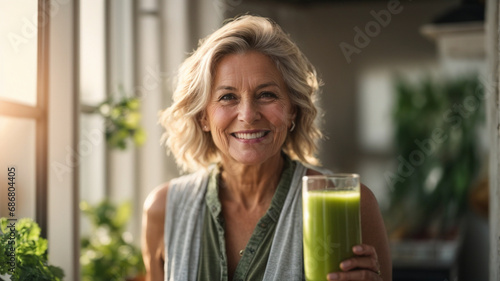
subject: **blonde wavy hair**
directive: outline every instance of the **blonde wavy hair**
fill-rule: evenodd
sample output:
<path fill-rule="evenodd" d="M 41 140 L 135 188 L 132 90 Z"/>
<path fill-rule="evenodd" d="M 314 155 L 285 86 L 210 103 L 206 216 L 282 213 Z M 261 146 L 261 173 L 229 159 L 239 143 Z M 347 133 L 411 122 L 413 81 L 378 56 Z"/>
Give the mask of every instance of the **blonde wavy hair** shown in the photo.
<path fill-rule="evenodd" d="M 272 20 L 257 16 L 245 15 L 230 20 L 219 29 L 199 42 L 198 48 L 183 62 L 179 69 L 177 85 L 173 95 L 173 104 L 160 113 L 160 123 L 166 130 L 162 138 L 168 149 L 174 156 L 179 167 L 185 171 L 193 171 L 201 168 L 205 168 L 212 163 L 220 161 L 220 156 L 210 134 L 202 130 L 200 119 L 203 115 L 211 95 L 211 85 L 216 67 L 221 58 L 229 54 L 257 51 L 271 58 L 280 72 L 288 89 L 292 105 L 296 110 L 295 128 L 287 137 L 281 149 L 293 159 L 315 165 L 319 162 L 315 155 L 317 151 L 317 141 L 323 136 L 315 122 L 318 111 L 314 104 L 319 88 L 319 81 L 314 67 L 285 32 Z"/>

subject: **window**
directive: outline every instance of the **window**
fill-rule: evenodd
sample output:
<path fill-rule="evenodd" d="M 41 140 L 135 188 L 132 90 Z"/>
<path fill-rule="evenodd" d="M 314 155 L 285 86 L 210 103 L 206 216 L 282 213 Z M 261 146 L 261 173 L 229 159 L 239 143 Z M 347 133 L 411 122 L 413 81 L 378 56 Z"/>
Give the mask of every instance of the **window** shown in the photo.
<path fill-rule="evenodd" d="M 0 105 L 0 150 L 3 154 L 0 158 L 0 180 L 3 185 L 7 185 L 7 170 L 10 166 L 15 168 L 15 211 L 11 214 L 7 207 L 0 209 L 0 216 L 17 218 L 26 217 L 34 218 L 40 225 L 42 229 L 42 236 L 46 237 L 47 225 L 47 105 L 48 98 L 47 89 L 48 15 L 43 11 L 48 11 L 49 0 L 22 0 L 18 1 L 0 1 L 0 8 L 0 33 L 8 35 L 0 37 Z M 1 206 L 7 206 L 7 196 L 0 196 Z"/>

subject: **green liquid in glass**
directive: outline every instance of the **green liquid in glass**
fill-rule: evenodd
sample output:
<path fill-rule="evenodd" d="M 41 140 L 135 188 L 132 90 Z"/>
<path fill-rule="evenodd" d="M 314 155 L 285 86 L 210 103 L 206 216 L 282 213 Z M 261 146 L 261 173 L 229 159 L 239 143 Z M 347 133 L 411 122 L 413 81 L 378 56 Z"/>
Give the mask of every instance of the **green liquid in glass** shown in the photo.
<path fill-rule="evenodd" d="M 328 273 L 340 271 L 339 264 L 344 260 L 353 256 L 352 247 L 361 243 L 361 231 L 359 207 L 360 207 L 360 196 L 358 191 L 344 191 L 320 190 L 318 191 L 308 191 L 303 200 L 303 222 L 304 256 L 305 272 L 307 281 L 325 280 Z"/>

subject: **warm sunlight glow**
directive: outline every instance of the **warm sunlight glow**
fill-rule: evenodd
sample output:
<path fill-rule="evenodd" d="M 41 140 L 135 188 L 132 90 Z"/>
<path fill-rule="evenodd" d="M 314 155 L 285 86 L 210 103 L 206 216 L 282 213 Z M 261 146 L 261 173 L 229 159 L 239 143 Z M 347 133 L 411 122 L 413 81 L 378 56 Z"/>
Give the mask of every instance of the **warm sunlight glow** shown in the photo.
<path fill-rule="evenodd" d="M 18 0 L 16 1 L 0 1 L 0 95 L 0 99 L 23 103 L 29 105 L 36 106 L 37 60 L 37 7 L 38 1 L 34 0 Z"/>

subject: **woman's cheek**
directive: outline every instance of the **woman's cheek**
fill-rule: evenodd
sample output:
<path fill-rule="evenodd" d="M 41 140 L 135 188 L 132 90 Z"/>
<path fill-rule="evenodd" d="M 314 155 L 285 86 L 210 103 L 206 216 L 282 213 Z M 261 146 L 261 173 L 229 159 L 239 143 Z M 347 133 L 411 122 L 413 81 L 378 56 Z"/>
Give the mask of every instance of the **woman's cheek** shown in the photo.
<path fill-rule="evenodd" d="M 230 111 L 226 109 L 223 107 L 216 107 L 211 109 L 208 113 L 209 115 L 209 119 L 212 124 L 211 124 L 213 127 L 225 129 L 231 121 L 230 116 Z"/>

